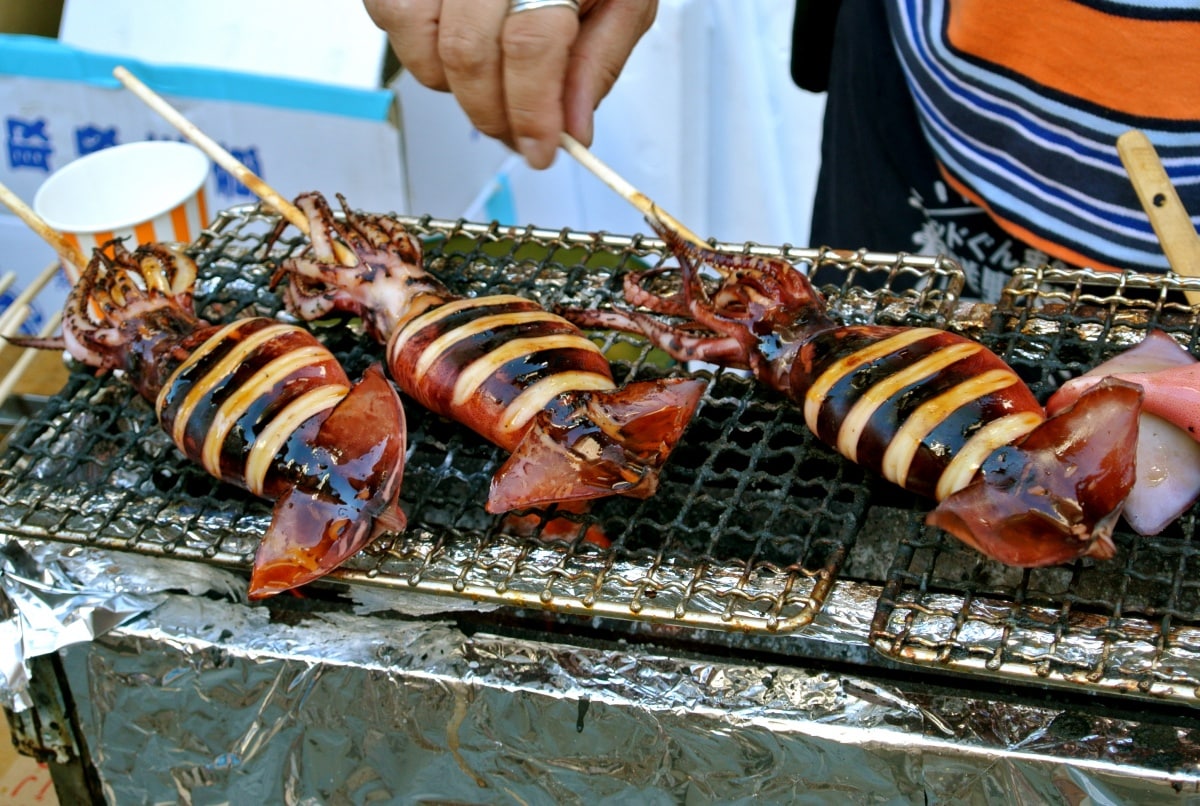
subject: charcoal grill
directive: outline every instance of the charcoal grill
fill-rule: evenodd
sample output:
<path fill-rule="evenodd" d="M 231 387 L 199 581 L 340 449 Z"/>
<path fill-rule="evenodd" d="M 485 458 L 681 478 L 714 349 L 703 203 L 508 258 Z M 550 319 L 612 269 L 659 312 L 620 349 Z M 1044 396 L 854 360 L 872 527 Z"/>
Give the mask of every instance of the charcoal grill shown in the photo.
<path fill-rule="evenodd" d="M 1191 724 L 1200 678 L 1200 551 L 1194 539 L 1196 509 L 1152 539 L 1119 529 L 1115 559 L 1031 571 L 1002 567 L 922 523 L 929 506 L 842 459 L 811 436 L 794 406 L 739 373 L 703 366 L 680 367 L 633 335 L 596 333 L 620 381 L 694 371 L 709 382 L 704 399 L 651 500 L 604 499 L 583 515 L 565 514 L 579 529 L 567 540 L 517 534 L 505 518 L 484 512 L 489 480 L 504 456 L 473 433 L 408 403 L 410 446 L 402 499 L 410 528 L 376 543 L 309 591 L 307 603 L 353 600 L 357 596 L 430 594 L 447 603 L 496 606 L 511 629 L 676 643 L 690 652 L 762 658 L 784 664 L 830 664 L 841 672 L 921 681 L 961 694 L 1006 686 L 1017 696 L 1107 701 L 1117 716 L 1091 732 L 1123 738 L 1071 745 L 1090 762 L 1146 764 L 1177 790 L 1200 782 Z M 14 427 L 0 461 L 0 532 L 31 544 L 129 557 L 183 560 L 248 575 L 254 549 L 271 515 L 268 504 L 213 480 L 181 458 L 128 384 L 78 368 L 63 391 Z M 963 301 L 963 274 L 952 261 L 922 256 L 720 243 L 723 251 L 778 255 L 837 283 L 823 288 L 832 312 L 843 320 L 943 327 L 978 339 L 1010 363 L 1043 401 L 1057 385 L 1161 327 L 1196 352 L 1200 320 L 1178 293 L 1190 280 L 1037 268 L 1019 269 L 996 306 Z M 594 306 L 618 302 L 623 272 L 673 261 L 658 239 L 400 217 L 425 243 L 428 268 L 459 294 L 509 292 L 534 297 L 545 305 Z M 275 263 L 306 244 L 293 230 L 272 241 L 276 217 L 256 206 L 223 211 L 193 247 L 202 275 L 197 297 L 201 315 L 214 319 L 279 312 L 279 299 L 268 283 Z M 380 357 L 348 320 L 315 326 L 354 376 Z M 1161 757 L 1126 739 L 1129 726 L 1150 712 L 1167 720 Z"/>

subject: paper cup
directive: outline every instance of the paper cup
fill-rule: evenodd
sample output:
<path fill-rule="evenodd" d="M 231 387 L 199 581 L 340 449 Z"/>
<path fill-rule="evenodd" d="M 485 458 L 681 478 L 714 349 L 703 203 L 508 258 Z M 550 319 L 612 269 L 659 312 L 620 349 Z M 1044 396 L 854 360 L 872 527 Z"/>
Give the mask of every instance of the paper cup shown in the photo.
<path fill-rule="evenodd" d="M 115 146 L 80 157 L 49 176 L 34 195 L 33 209 L 52 228 L 77 245 L 86 257 L 113 238 L 124 238 L 127 249 L 150 242 L 191 242 L 208 223 L 204 186 L 211 166 L 207 155 L 190 144 L 171 141 L 144 141 Z"/>

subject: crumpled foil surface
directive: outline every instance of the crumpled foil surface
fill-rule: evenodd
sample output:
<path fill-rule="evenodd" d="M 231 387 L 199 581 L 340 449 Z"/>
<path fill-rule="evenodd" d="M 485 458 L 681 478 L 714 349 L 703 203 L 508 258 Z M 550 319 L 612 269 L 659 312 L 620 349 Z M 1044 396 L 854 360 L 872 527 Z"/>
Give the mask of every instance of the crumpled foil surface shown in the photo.
<path fill-rule="evenodd" d="M 32 705 L 28 692 L 28 659 L 55 652 L 71 644 L 89 641 L 134 615 L 152 608 L 161 601 L 161 597 L 138 592 L 137 587 L 122 583 L 109 584 L 114 578 L 109 574 L 101 575 L 105 582 L 97 586 L 90 585 L 95 571 L 71 553 L 61 554 L 61 548 L 52 549 L 35 544 L 28 548 L 15 540 L 0 545 L 0 586 L 4 619 L 0 623 L 0 697 L 8 708 L 19 713 Z"/>
<path fill-rule="evenodd" d="M 71 644 L 88 642 L 135 616 L 157 607 L 163 600 L 163 591 L 182 590 L 195 595 L 215 594 L 236 601 L 245 601 L 245 578 L 214 566 L 125 553 L 98 552 L 64 545 L 10 539 L 0 545 L 0 704 L 18 713 L 30 707 L 28 659 L 56 652 Z M 475 603 L 417 594 L 407 598 L 398 609 L 395 596 L 368 587 L 353 592 L 355 613 L 399 610 L 411 616 L 451 612 L 462 609 L 481 611 L 491 608 Z"/>
<path fill-rule="evenodd" d="M 409 614 L 401 591 L 388 611 L 377 596 L 365 607 L 247 605 L 240 596 L 244 581 L 213 568 L 128 569 L 125 556 L 84 550 L 70 553 L 78 591 L 123 591 L 137 605 L 123 622 L 60 650 L 89 758 L 111 803 L 580 803 L 736 803 L 756 801 L 810 803 L 1123 803 L 1185 801 L 1200 796 L 1200 731 L 1183 724 L 1123 719 L 1092 709 L 1004 701 L 999 693 L 949 693 L 895 677 L 880 678 L 728 657 L 704 657 L 671 648 L 667 641 L 573 639 L 565 623 L 538 639 L 486 632 L 467 633 L 434 602 L 423 601 Z"/>

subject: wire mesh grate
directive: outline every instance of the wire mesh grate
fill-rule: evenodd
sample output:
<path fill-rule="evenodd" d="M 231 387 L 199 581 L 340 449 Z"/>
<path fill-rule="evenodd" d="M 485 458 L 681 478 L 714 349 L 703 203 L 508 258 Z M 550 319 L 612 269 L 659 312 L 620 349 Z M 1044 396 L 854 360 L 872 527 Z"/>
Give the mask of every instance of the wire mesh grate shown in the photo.
<path fill-rule="evenodd" d="M 863 608 L 864 641 L 890 661 L 1010 681 L 1029 680 L 1193 702 L 1200 682 L 1200 558 L 1194 509 L 1152 539 L 1119 529 L 1116 559 L 1025 571 L 1000 566 L 923 524 L 928 505 L 865 473 L 813 439 L 794 406 L 735 372 L 676 365 L 636 337 L 600 332 L 595 337 L 613 360 L 618 382 L 692 371 L 709 382 L 702 404 L 652 499 L 604 499 L 584 513 L 553 513 L 573 527 L 550 538 L 539 515 L 518 522 L 483 511 L 490 478 L 505 457 L 475 434 L 407 402 L 410 444 L 402 500 L 411 528 L 380 540 L 333 574 L 325 587 L 371 586 L 569 613 L 773 635 L 800 632 L 818 617 L 836 587 Z M 212 479 L 181 457 L 128 384 L 76 367 L 66 388 L 13 429 L 0 460 L 0 530 L 13 535 L 208 562 L 246 572 L 271 514 L 269 504 Z M 843 320 L 946 327 L 980 339 L 1012 365 L 1042 400 L 1060 384 L 1161 327 L 1194 351 L 1200 343 L 1200 322 L 1178 293 L 1190 280 L 1021 268 L 996 307 L 959 301 L 961 274 L 953 263 L 917 256 L 722 244 L 722 250 L 782 255 L 824 278 L 830 309 Z M 658 240 L 402 217 L 426 244 L 428 267 L 459 294 L 518 292 L 548 305 L 602 306 L 618 299 L 622 273 L 671 260 Z M 202 315 L 215 320 L 278 311 L 279 299 L 269 282 L 275 261 L 304 247 L 303 238 L 289 233 L 267 247 L 277 218 L 248 206 L 224 212 L 193 248 L 202 271 L 197 296 Z M 347 321 L 316 326 L 353 376 L 381 356 Z"/>
<path fill-rule="evenodd" d="M 737 373 L 693 367 L 709 384 L 700 408 L 669 464 L 656 495 L 647 500 L 607 499 L 580 514 L 549 512 L 573 527 L 549 537 L 543 516 L 497 517 L 483 511 L 490 479 L 505 456 L 481 438 L 406 401 L 410 444 L 401 503 L 410 523 L 405 533 L 381 539 L 330 577 L 342 583 L 392 587 L 551 610 L 750 631 L 789 631 L 807 626 L 819 611 L 857 535 L 871 498 L 868 479 L 810 436 L 798 411 Z M 11 534 L 205 561 L 246 570 L 271 514 L 268 503 L 213 480 L 181 457 L 155 423 L 151 409 L 124 383 L 77 368 L 68 387 L 14 432 L 0 461 L 0 528 Z M 458 294 L 519 293 L 550 305 L 605 305 L 618 297 L 622 272 L 670 260 L 658 240 L 403 218 L 425 244 L 428 268 Z M 247 314 L 276 314 L 281 304 L 269 281 L 276 260 L 304 248 L 305 240 L 289 231 L 273 241 L 276 217 L 250 206 L 224 212 L 192 249 L 202 270 L 196 298 L 200 315 L 216 322 Z M 962 283 L 956 265 L 941 260 L 895 255 L 776 249 L 745 244 L 720 248 L 785 255 L 799 264 L 834 268 L 851 278 L 873 278 L 875 292 L 853 285 L 831 290 L 830 305 L 845 318 L 940 322 Z M 634 336 L 597 334 L 620 382 L 685 371 Z M 314 327 L 354 376 L 382 354 L 357 334 L 351 321 Z"/>
<path fill-rule="evenodd" d="M 1122 521 L 1114 537 L 1118 556 L 1104 563 L 1086 559 L 1061 567 L 1021 570 L 989 563 L 943 534 L 911 519 L 882 593 L 871 629 L 873 646 L 890 657 L 956 670 L 1082 684 L 1108 690 L 1194 701 L 1200 681 L 1200 554 L 1196 540 L 1196 507 L 1155 537 L 1138 536 Z M 1043 400 L 1060 384 L 1141 340 L 1153 328 L 1163 329 L 1194 353 L 1197 346 L 1197 317 L 1179 293 L 1190 282 L 1175 278 L 1060 270 L 1045 267 L 1018 270 L 994 314 L 996 327 L 982 339 L 1019 371 Z"/>

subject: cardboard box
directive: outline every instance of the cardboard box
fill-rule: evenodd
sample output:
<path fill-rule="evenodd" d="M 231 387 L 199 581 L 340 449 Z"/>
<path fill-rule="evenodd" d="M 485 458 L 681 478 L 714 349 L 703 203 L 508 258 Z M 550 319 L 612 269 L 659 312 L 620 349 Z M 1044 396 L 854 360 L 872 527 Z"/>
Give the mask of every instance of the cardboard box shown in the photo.
<path fill-rule="evenodd" d="M 64 44 L 152 64 L 209 68 L 245 74 L 286 78 L 341 87 L 374 90 L 383 86 L 382 72 L 387 45 L 385 35 L 374 25 L 360 0 L 252 0 L 67 0 L 58 37 Z"/>
<path fill-rule="evenodd" d="M 0 35 L 0 114 L 3 118 L 0 180 L 28 204 L 47 175 L 84 154 L 120 143 L 156 139 L 184 139 L 177 131 L 111 77 L 113 67 L 121 63 L 288 199 L 308 190 L 345 194 L 357 207 L 406 213 L 408 205 L 402 143 L 394 94 L 386 89 L 365 89 L 193 66 L 152 65 L 124 57 L 84 50 L 40 37 Z M 17 271 L 18 281 L 9 291 L 9 299 L 55 258 L 51 250 L 31 235 L 13 215 L 0 215 L 0 270 Z M 252 192 L 216 164 L 206 187 L 211 211 L 257 201 Z M 63 303 L 66 282 L 59 282 L 36 297 L 33 316 L 23 330 L 31 333 Z"/>
<path fill-rule="evenodd" d="M 59 801 L 47 766 L 30 757 L 18 753 L 14 746 L 9 725 L 6 719 L 0 719 L 0 762 L 0 801 L 10 806 L 55 806 Z"/>

